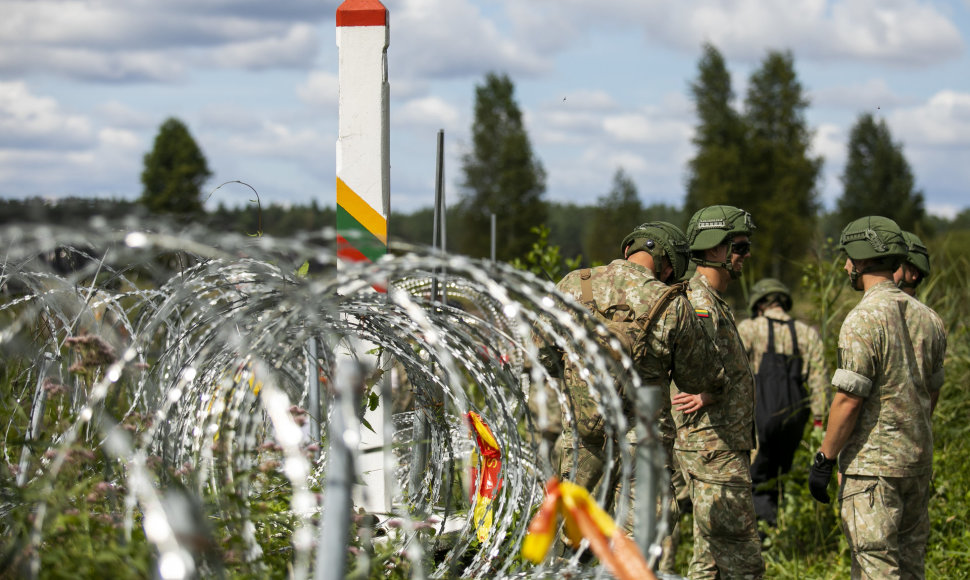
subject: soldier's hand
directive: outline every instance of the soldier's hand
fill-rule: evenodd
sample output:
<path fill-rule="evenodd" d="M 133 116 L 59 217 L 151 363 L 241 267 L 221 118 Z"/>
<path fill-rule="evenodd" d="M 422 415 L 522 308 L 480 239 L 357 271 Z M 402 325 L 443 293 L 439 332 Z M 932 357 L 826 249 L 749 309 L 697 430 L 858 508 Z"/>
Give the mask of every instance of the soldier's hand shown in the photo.
<path fill-rule="evenodd" d="M 671 401 L 674 406 L 675 410 L 685 413 L 692 413 L 697 411 L 713 402 L 713 396 L 708 393 L 704 393 L 696 395 L 681 392 L 674 396 Z"/>
<path fill-rule="evenodd" d="M 809 489 L 814 499 L 822 503 L 826 504 L 830 503 L 830 498 L 828 492 L 828 486 L 835 463 L 835 459 L 827 459 L 820 451 L 816 456 L 809 473 L 808 483 Z"/>

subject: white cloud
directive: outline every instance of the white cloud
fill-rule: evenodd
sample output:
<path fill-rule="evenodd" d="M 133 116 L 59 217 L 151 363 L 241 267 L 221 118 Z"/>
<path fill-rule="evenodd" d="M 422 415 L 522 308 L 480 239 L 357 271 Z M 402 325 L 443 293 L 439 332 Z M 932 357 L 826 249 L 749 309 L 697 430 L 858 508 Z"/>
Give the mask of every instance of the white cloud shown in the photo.
<path fill-rule="evenodd" d="M 20 149 L 45 148 L 61 150 L 93 145 L 94 138 L 88 118 L 63 112 L 55 99 L 34 95 L 24 82 L 0 82 L 0 148 L 16 148 Z"/>
<path fill-rule="evenodd" d="M 154 115 L 136 109 L 124 103 L 117 100 L 110 100 L 97 106 L 95 110 L 102 123 L 110 126 L 141 130 L 151 130 L 157 126 L 157 120 Z"/>
<path fill-rule="evenodd" d="M 864 110 L 875 112 L 897 106 L 914 104 L 914 98 L 896 94 L 883 78 L 871 78 L 862 82 L 836 85 L 808 91 L 808 97 L 812 106 L 840 108 L 854 110 Z"/>
<path fill-rule="evenodd" d="M 924 105 L 908 109 L 897 110 L 889 118 L 889 122 L 895 133 L 895 138 L 902 139 L 905 143 L 918 146 L 957 146 L 965 149 L 970 148 L 970 94 L 947 90 L 934 94 Z"/>
<path fill-rule="evenodd" d="M 80 79 L 109 82 L 154 81 L 170 82 L 181 78 L 187 68 L 200 65 L 233 68 L 266 68 L 276 66 L 308 66 L 319 51 L 320 44 L 315 27 L 316 23 L 332 17 L 333 12 L 320 5 L 313 9 L 308 1 L 273 3 L 273 8 L 260 7 L 251 1 L 237 3 L 224 1 L 172 2 L 109 0 L 94 2 L 75 0 L 5 0 L 0 25 L 0 72 L 21 74 L 47 72 Z"/>
<path fill-rule="evenodd" d="M 336 106 L 338 102 L 339 88 L 337 76 L 331 73 L 323 71 L 313 71 L 308 77 L 305 82 L 297 87 L 297 94 L 301 101 L 314 106 Z"/>
<path fill-rule="evenodd" d="M 439 78 L 454 78 L 480 75 L 482 71 L 500 71 L 516 76 L 539 73 L 551 68 L 551 61 L 527 43 L 515 41 L 504 36 L 493 21 L 483 16 L 478 7 L 467 0 L 403 0 L 400 5 L 392 6 L 392 36 L 393 50 L 388 50 L 391 69 L 406 77 L 426 75 Z"/>
<path fill-rule="evenodd" d="M 449 130 L 459 129 L 460 113 L 453 105 L 438 97 L 425 97 L 407 101 L 392 111 L 392 123 L 396 124 L 424 126 L 442 128 Z"/>
<path fill-rule="evenodd" d="M 259 37 L 218 47 L 211 51 L 211 61 L 221 67 L 232 68 L 262 69 L 285 66 L 298 66 L 310 63 L 318 50 L 320 42 L 314 28 L 306 24 L 298 24 L 277 35 L 260 35 Z"/>
<path fill-rule="evenodd" d="M 683 121 L 665 118 L 656 118 L 640 113 L 607 116 L 603 121 L 603 126 L 606 132 L 611 136 L 622 142 L 646 143 L 665 143 L 689 140 L 694 128 Z"/>
<path fill-rule="evenodd" d="M 791 50 L 801 58 L 828 60 L 849 58 L 861 61 L 876 61 L 891 65 L 925 65 L 959 57 L 965 48 L 958 27 L 936 5 L 919 0 L 749 0 L 713 0 L 705 2 L 671 2 L 663 0 L 603 0 L 593 3 L 582 0 L 533 0 L 527 8 L 509 10 L 524 38 L 535 37 L 537 46 L 552 46 L 546 35 L 562 32 L 565 37 L 596 27 L 617 29 L 638 25 L 649 42 L 694 54 L 702 43 L 711 42 L 731 59 L 760 60 L 768 49 Z M 547 21 L 535 15 L 554 13 Z"/>

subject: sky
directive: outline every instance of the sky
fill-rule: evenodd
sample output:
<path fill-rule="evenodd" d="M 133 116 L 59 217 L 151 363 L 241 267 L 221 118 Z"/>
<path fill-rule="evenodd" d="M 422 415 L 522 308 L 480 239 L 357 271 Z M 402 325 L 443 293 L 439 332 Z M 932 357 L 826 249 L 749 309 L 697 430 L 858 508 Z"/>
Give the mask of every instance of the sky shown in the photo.
<path fill-rule="evenodd" d="M 609 192 L 619 167 L 633 179 L 643 203 L 682 204 L 696 118 L 689 91 L 705 41 L 724 54 L 740 109 L 750 77 L 770 51 L 790 51 L 809 106 L 805 116 L 814 136 L 812 153 L 825 158 L 818 199 L 824 208 L 833 208 L 840 194 L 850 128 L 864 112 L 885 120 L 910 164 L 929 211 L 948 218 L 970 205 L 970 0 L 517 0 L 383 0 L 391 18 L 389 43 L 391 210 L 409 212 L 433 205 L 437 131 L 445 130 L 446 203 L 455 204 L 461 193 L 461 156 L 469 151 L 475 89 L 490 71 L 510 76 L 534 151 L 547 171 L 547 201 L 592 204 Z M 0 198 L 98 197 L 133 200 L 140 195 L 143 160 L 165 118 L 182 119 L 205 154 L 213 175 L 204 189 L 208 207 L 245 205 L 254 195 L 247 187 L 223 183 L 239 179 L 255 188 L 262 203 L 334 205 L 338 101 L 338 61 L 334 16 L 340 0 L 0 0 Z"/>

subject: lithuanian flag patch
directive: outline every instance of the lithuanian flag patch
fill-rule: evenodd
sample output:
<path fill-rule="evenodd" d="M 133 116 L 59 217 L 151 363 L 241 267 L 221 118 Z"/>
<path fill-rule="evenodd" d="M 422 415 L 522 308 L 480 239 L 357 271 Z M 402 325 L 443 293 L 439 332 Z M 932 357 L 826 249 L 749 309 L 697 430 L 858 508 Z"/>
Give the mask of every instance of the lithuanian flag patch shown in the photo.
<path fill-rule="evenodd" d="M 706 309 L 694 309 L 696 315 L 701 318 L 709 318 L 710 316 L 710 311 Z"/>

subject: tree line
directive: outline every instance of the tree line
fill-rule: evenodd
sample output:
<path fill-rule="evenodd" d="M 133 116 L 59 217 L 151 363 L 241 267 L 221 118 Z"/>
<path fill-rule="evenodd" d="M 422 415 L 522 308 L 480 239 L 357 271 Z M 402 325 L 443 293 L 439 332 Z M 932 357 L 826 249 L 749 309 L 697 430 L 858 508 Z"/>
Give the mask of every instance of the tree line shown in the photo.
<path fill-rule="evenodd" d="M 824 212 L 819 201 L 819 182 L 824 160 L 809 151 L 814 131 L 805 120 L 809 101 L 795 71 L 794 57 L 790 51 L 769 51 L 749 79 L 747 92 L 739 109 L 724 57 L 712 44 L 705 44 L 689 91 L 698 118 L 693 139 L 695 154 L 687 165 L 683 205 L 643 205 L 634 182 L 622 167 L 616 167 L 611 186 L 591 206 L 546 201 L 546 171 L 532 147 L 515 94 L 514 82 L 505 74 L 489 73 L 476 88 L 471 149 L 462 157 L 459 201 L 448 210 L 449 250 L 475 257 L 490 257 L 492 213 L 497 217 L 496 253 L 499 260 L 513 262 L 535 252 L 537 241 L 557 249 L 561 267 L 549 277 L 560 275 L 568 263 L 589 265 L 607 262 L 619 254 L 613 241 L 646 220 L 666 220 L 683 227 L 696 209 L 713 204 L 732 204 L 751 212 L 757 226 L 755 259 L 749 260 L 749 273 L 756 279 L 768 275 L 792 284 L 800 273 L 798 263 L 827 238 L 836 237 L 842 224 L 862 215 L 875 214 L 893 218 L 902 228 L 924 236 L 970 225 L 970 208 L 951 221 L 928 215 L 901 143 L 894 140 L 885 120 L 862 111 L 851 130 L 845 167 L 841 175 L 843 191 L 833 211 Z M 141 211 L 197 220 L 214 228 L 258 234 L 283 235 L 335 225 L 335 209 L 317 204 L 285 207 L 276 204 L 204 210 L 203 185 L 212 176 L 204 155 L 183 122 L 171 117 L 161 125 L 151 151 L 144 155 L 143 190 L 138 202 L 73 199 L 45 206 L 34 200 L 0 202 L 0 220 L 11 222 L 42 214 L 56 221 L 58 214 L 73 221 L 87 214 L 129 215 Z M 409 214 L 392 212 L 388 220 L 390 241 L 431 244 L 432 209 L 421 209 Z"/>

